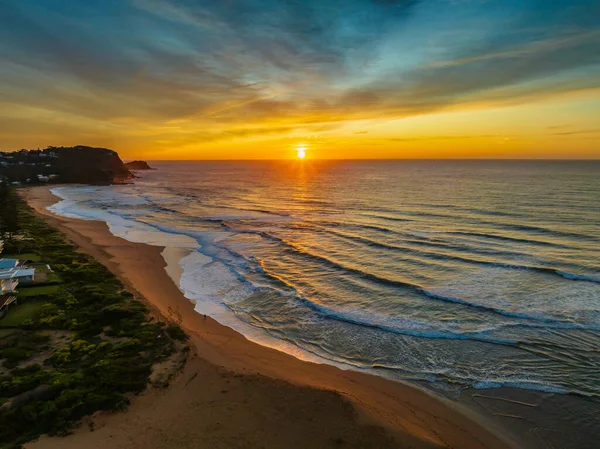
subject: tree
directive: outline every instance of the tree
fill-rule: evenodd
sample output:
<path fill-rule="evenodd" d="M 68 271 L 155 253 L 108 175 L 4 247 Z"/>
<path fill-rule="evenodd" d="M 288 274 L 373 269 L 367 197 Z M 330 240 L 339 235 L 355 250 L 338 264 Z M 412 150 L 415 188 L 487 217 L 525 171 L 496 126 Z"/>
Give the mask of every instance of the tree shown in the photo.
<path fill-rule="evenodd" d="M 16 195 L 12 189 L 10 189 L 2 212 L 3 216 L 3 235 L 7 235 L 9 240 L 12 240 L 13 236 L 18 233 L 19 229 L 18 216 L 18 209 Z"/>

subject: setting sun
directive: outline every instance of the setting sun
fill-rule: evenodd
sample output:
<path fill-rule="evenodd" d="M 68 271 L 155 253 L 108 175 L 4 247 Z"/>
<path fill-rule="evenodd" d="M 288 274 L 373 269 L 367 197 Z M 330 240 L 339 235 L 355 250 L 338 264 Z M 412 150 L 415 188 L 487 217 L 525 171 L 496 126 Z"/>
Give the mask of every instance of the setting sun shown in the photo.
<path fill-rule="evenodd" d="M 306 152 L 305 148 L 301 147 L 302 148 L 298 148 L 297 153 L 297 157 L 300 159 L 304 159 L 306 156 Z"/>

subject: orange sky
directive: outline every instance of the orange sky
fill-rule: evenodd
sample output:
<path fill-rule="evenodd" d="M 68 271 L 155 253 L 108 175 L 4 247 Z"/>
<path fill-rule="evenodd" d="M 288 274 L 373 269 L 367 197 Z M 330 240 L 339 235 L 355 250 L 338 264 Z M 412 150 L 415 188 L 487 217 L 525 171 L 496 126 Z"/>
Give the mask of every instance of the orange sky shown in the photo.
<path fill-rule="evenodd" d="M 49 5 L 31 0 L 5 4 L 0 25 L 0 150 L 81 144 L 116 149 L 123 159 L 283 159 L 296 157 L 297 147 L 306 147 L 308 159 L 385 158 L 600 158 L 600 34 L 598 2 L 579 0 L 569 3 L 526 0 L 374 2 L 370 0 L 349 0 L 343 6 L 330 0 L 298 2 L 281 0 L 268 10 L 250 3 L 239 10 L 224 8 L 217 2 L 200 6 L 181 0 L 134 0 L 114 3 L 91 0 L 85 4 L 72 0 Z"/>

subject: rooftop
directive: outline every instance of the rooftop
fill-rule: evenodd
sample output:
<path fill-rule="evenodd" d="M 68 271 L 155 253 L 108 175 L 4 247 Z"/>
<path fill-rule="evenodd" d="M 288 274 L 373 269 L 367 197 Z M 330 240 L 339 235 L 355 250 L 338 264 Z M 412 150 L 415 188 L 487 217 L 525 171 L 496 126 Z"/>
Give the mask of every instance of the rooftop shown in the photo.
<path fill-rule="evenodd" d="M 0 260 L 0 269 L 14 268 L 15 267 L 19 265 L 19 260 L 17 259 L 11 259 L 3 258 L 1 259 Z"/>
<path fill-rule="evenodd" d="M 23 277 L 32 276 L 36 273 L 34 268 L 26 269 L 20 269 L 16 268 L 18 269 L 14 269 L 4 270 L 0 271 L 0 280 L 7 279 Z"/>

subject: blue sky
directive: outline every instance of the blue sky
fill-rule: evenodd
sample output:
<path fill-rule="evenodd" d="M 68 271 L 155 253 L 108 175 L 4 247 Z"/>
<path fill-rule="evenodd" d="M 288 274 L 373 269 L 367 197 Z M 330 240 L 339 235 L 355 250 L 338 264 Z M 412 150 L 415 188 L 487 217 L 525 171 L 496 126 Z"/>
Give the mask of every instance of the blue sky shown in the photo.
<path fill-rule="evenodd" d="M 404 122 L 393 126 L 393 122 L 427 116 L 432 120 L 427 136 L 435 136 L 435 116 L 455 110 L 496 109 L 552 100 L 581 102 L 580 94 L 588 100 L 572 132 L 594 129 L 594 115 L 600 113 L 600 2 L 589 0 L 560 1 L 520 0 L 319 0 L 202 1 L 198 0 L 0 0 L 0 148 L 82 143 L 112 146 L 126 153 L 149 153 L 151 157 L 237 155 L 245 143 L 250 152 L 259 142 L 276 156 L 279 148 L 317 137 L 322 147 L 339 142 L 352 147 L 349 134 L 364 132 L 359 145 L 381 144 L 381 139 L 407 138 Z M 575 143 L 589 156 L 599 151 L 590 138 Z M 550 137 L 550 127 L 560 125 L 558 116 L 544 124 Z M 468 122 L 459 131 L 469 134 Z M 393 147 L 385 149 L 393 157 Z"/>

